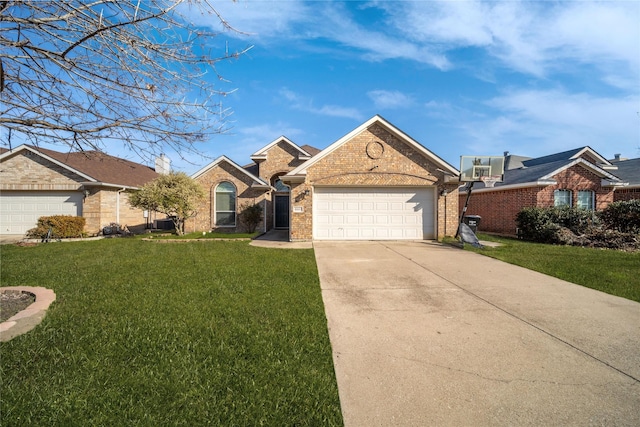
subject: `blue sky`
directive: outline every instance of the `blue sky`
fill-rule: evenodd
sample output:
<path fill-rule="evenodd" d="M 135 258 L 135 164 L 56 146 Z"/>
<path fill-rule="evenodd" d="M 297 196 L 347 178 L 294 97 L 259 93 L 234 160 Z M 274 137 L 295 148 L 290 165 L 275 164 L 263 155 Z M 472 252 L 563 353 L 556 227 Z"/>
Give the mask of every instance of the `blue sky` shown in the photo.
<path fill-rule="evenodd" d="M 504 151 L 534 157 L 588 145 L 609 159 L 617 153 L 630 158 L 640 156 L 640 1 L 572 2 L 376 1 L 224 1 L 212 3 L 232 27 L 247 34 L 223 31 L 213 52 L 254 47 L 239 59 L 218 64 L 217 71 L 226 79 L 216 84 L 223 90 L 237 89 L 222 101 L 232 111 L 229 134 L 217 136 L 198 148 L 212 158 L 224 154 L 241 164 L 250 163 L 249 154 L 283 134 L 298 144 L 324 148 L 378 113 L 448 162 L 459 168 L 459 155 L 501 155 Z M 182 161 L 176 153 L 168 153 L 174 169 L 192 173 L 212 160 L 194 156 Z M 199 25 L 222 30 L 215 17 L 190 14 L 190 18 Z"/>

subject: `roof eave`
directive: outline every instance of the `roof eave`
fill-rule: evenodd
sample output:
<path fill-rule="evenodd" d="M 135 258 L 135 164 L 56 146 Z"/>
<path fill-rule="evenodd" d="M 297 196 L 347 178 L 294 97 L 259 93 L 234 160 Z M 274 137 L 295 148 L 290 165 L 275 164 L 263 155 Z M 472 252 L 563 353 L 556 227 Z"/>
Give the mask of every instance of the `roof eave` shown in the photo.
<path fill-rule="evenodd" d="M 629 186 L 628 182 L 617 181 L 613 180 L 603 179 L 601 181 L 601 186 L 604 187 L 625 187 L 625 188 Z"/>
<path fill-rule="evenodd" d="M 296 175 L 284 175 L 280 177 L 281 181 L 285 182 L 286 183 L 302 183 L 304 182 L 306 178 L 306 174 L 300 174 Z"/>
<path fill-rule="evenodd" d="M 137 186 L 132 186 L 119 184 L 109 183 L 94 181 L 89 181 L 87 182 L 83 182 L 79 183 L 81 184 L 85 187 L 100 187 L 115 188 L 129 190 L 137 190 L 141 188 Z"/>

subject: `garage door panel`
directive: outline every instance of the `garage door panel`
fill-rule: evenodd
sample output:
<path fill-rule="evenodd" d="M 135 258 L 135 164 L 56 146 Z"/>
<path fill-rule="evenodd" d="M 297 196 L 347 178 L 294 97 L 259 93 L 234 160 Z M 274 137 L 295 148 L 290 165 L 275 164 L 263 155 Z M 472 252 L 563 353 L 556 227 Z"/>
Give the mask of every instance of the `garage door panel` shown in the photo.
<path fill-rule="evenodd" d="M 435 237 L 435 216 L 434 209 L 435 191 L 433 187 L 411 188 L 394 188 L 323 187 L 314 189 L 314 239 L 381 240 L 423 239 Z M 332 203 L 339 200 L 343 203 Z"/>
<path fill-rule="evenodd" d="M 3 191 L 0 195 L 0 234 L 24 234 L 30 229 L 35 227 L 39 218 L 43 216 L 58 215 L 69 215 L 78 216 L 82 215 L 82 194 L 78 192 L 43 192 Z"/>

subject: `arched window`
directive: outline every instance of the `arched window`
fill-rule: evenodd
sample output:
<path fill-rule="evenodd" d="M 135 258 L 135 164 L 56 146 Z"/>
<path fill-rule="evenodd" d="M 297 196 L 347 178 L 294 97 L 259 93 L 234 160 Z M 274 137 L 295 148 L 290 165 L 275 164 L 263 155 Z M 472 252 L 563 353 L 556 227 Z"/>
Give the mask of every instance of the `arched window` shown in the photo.
<path fill-rule="evenodd" d="M 215 227 L 234 227 L 236 224 L 236 190 L 234 185 L 229 182 L 222 182 L 216 187 L 215 194 Z"/>

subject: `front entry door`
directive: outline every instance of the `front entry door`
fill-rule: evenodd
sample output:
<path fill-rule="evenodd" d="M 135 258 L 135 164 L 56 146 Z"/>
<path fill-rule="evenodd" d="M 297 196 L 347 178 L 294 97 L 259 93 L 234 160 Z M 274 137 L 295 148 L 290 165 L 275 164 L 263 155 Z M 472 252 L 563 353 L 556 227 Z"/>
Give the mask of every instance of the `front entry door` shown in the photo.
<path fill-rule="evenodd" d="M 275 228 L 289 228 L 289 194 L 285 195 L 275 195 Z"/>

